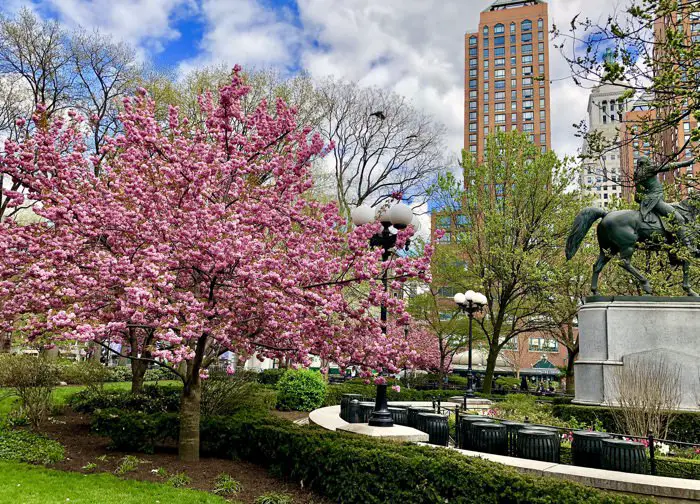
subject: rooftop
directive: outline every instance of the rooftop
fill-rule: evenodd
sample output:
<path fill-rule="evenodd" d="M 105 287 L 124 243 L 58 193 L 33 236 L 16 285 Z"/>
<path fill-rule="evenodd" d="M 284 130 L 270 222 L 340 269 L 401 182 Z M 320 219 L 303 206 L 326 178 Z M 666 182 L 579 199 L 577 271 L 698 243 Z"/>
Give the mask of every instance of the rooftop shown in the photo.
<path fill-rule="evenodd" d="M 484 12 L 507 9 L 517 7 L 522 7 L 530 5 L 544 4 L 547 3 L 543 0 L 496 0 L 482 12 Z"/>

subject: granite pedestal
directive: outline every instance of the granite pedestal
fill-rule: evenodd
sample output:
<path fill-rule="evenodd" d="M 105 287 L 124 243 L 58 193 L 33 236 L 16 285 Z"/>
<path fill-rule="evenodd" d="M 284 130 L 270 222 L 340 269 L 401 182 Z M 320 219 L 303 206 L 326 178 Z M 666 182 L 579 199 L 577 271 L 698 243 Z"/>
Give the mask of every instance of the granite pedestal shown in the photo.
<path fill-rule="evenodd" d="M 680 370 L 681 396 L 680 409 L 696 411 L 700 410 L 700 299 L 687 297 L 680 298 L 640 297 L 609 297 L 595 296 L 587 298 L 578 315 L 580 349 L 578 359 L 575 364 L 575 403 L 589 405 L 606 405 L 616 403 L 616 393 L 613 389 L 613 380 L 615 369 L 634 359 L 654 360 L 663 359 L 674 369 Z"/>

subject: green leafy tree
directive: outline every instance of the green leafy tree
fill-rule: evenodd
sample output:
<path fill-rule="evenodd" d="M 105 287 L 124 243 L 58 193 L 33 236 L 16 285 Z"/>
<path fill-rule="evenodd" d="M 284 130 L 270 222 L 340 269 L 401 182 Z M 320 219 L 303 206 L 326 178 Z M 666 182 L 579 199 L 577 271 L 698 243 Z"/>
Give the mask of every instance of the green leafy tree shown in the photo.
<path fill-rule="evenodd" d="M 456 234 L 454 246 L 467 261 L 467 267 L 454 272 L 452 283 L 483 292 L 488 302 L 477 320 L 485 339 L 488 351 L 484 392 L 490 392 L 497 358 L 502 349 L 520 334 L 550 330 L 554 322 L 549 315 L 553 264 L 559 264 L 563 255 L 563 244 L 571 222 L 581 203 L 576 194 L 567 190 L 574 173 L 568 160 L 561 160 L 552 152 L 543 153 L 520 132 L 508 132 L 490 136 L 482 163 L 465 151 L 463 164 L 465 181 L 464 186 L 451 176 L 441 177 L 434 192 L 450 193 L 444 200 L 455 202 L 454 212 L 460 212 L 469 224 Z"/>
<path fill-rule="evenodd" d="M 592 87 L 602 83 L 613 83 L 625 89 L 620 99 L 629 100 L 642 96 L 652 112 L 626 129 L 632 133 L 620 138 L 604 138 L 597 132 L 586 131 L 585 124 L 579 125 L 581 135 L 585 137 L 592 156 L 596 157 L 633 142 L 649 142 L 650 149 L 665 163 L 686 155 L 686 151 L 691 150 L 697 155 L 700 136 L 700 67 L 696 64 L 700 59 L 700 0 L 629 0 L 625 6 L 606 18 L 590 19 L 576 15 L 568 26 L 562 28 L 554 27 L 555 41 L 571 68 L 574 82 L 582 87 Z M 679 142 L 676 138 L 679 134 L 679 127 L 685 123 L 689 125 Z M 697 185 L 697 179 L 690 179 L 691 185 Z"/>

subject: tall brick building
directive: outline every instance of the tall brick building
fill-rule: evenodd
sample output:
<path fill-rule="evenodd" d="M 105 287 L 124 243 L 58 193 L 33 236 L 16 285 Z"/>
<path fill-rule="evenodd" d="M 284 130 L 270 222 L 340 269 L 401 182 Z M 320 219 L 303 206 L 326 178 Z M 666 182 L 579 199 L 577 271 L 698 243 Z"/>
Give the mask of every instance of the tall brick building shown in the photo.
<path fill-rule="evenodd" d="M 482 157 L 487 136 L 497 130 L 508 131 L 517 129 L 528 134 L 531 141 L 540 146 L 543 152 L 551 148 L 550 111 L 548 6 L 543 0 L 497 0 L 481 12 L 478 31 L 465 34 L 465 98 L 464 145 L 466 150 L 475 154 L 478 158 Z"/>

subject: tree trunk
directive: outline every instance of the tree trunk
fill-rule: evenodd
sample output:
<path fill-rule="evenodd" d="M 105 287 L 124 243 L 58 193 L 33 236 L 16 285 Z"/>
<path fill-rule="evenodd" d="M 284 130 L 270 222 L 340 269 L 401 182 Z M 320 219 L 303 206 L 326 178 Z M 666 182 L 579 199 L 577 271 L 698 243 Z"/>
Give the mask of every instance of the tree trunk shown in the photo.
<path fill-rule="evenodd" d="M 12 333 L 8 332 L 0 336 L 0 353 L 10 353 L 12 346 L 12 341 L 11 334 Z"/>
<path fill-rule="evenodd" d="M 485 394 L 490 394 L 492 390 L 493 378 L 495 370 L 497 358 L 500 350 L 498 347 L 490 347 L 487 359 L 486 369 L 485 373 L 485 377 L 483 382 L 482 391 Z"/>
<path fill-rule="evenodd" d="M 180 461 L 193 462 L 199 461 L 200 433 L 201 383 L 198 369 L 191 376 L 189 382 L 184 385 L 181 399 L 180 418 L 179 443 L 178 448 Z"/>
<path fill-rule="evenodd" d="M 575 383 L 574 366 L 575 358 L 578 353 L 578 347 L 574 350 L 567 348 L 568 357 L 566 373 L 566 394 L 575 394 Z"/>
<path fill-rule="evenodd" d="M 148 363 L 138 360 L 131 360 L 132 375 L 132 379 L 131 394 L 138 394 L 142 392 L 144 383 L 145 373 L 148 367 Z"/>

